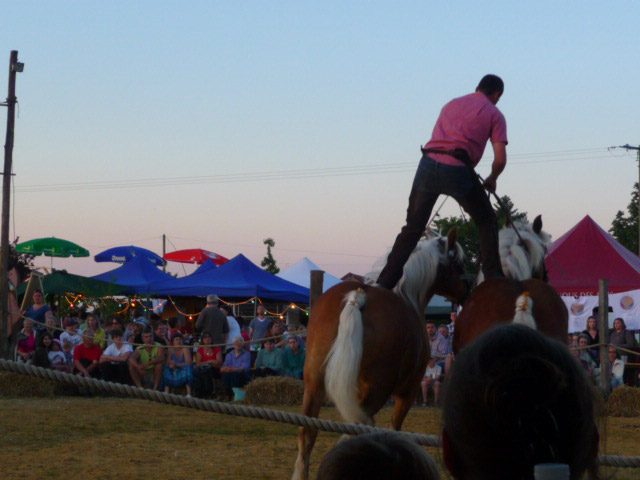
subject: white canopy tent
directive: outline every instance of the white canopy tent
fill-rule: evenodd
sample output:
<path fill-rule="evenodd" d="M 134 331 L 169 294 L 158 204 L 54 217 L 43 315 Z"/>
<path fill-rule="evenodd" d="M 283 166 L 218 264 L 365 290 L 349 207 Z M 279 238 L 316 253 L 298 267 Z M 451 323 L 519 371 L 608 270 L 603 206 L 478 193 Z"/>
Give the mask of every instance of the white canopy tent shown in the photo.
<path fill-rule="evenodd" d="M 310 272 L 313 270 L 324 270 L 306 257 L 304 257 L 289 268 L 277 274 L 278 277 L 310 289 Z M 324 291 L 343 281 L 325 271 L 323 282 L 323 291 Z"/>

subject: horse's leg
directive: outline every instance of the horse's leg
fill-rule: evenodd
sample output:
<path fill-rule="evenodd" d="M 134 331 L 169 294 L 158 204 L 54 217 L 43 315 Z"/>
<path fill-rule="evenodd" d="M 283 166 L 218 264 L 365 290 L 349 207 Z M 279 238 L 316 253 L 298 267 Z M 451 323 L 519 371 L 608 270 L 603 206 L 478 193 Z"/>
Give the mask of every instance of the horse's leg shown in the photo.
<path fill-rule="evenodd" d="M 310 427 L 304 426 L 299 429 L 298 442 L 298 454 L 293 475 L 291 480 L 307 480 L 309 477 L 310 455 L 315 443 L 318 431 Z M 324 389 L 322 385 L 320 388 L 305 388 L 303 400 L 303 414 L 307 416 L 317 417 L 325 397 Z"/>
<path fill-rule="evenodd" d="M 408 412 L 415 402 L 418 392 L 418 388 L 414 388 L 409 394 L 399 395 L 394 395 L 395 403 L 391 421 L 391 428 L 395 430 L 400 430 Z"/>

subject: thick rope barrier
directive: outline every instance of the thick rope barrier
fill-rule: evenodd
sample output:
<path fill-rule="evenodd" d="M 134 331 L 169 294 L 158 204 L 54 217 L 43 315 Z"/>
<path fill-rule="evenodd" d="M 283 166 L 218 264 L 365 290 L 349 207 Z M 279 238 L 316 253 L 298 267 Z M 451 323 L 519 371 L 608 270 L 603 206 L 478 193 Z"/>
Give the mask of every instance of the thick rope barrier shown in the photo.
<path fill-rule="evenodd" d="M 178 395 L 80 376 L 11 361 L 0 359 L 0 369 L 14 373 L 45 379 L 76 386 L 88 388 L 93 391 L 123 395 L 155 402 L 212 412 L 227 415 L 244 417 L 285 423 L 302 427 L 307 427 L 327 432 L 354 435 L 378 432 L 391 432 L 405 435 L 420 445 L 428 447 L 441 447 L 440 436 L 420 434 L 410 432 L 399 432 L 389 429 L 364 425 L 327 420 L 279 410 L 235 404 Z M 599 465 L 620 468 L 640 468 L 640 456 L 599 455 L 598 460 Z"/>

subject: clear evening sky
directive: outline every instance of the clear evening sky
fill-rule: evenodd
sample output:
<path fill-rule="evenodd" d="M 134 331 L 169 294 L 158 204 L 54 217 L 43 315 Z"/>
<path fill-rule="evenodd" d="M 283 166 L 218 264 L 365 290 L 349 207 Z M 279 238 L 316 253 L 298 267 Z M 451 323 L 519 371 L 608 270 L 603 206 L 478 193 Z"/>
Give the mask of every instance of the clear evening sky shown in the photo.
<path fill-rule="evenodd" d="M 257 263 L 265 255 L 264 237 L 275 238 L 274 255 L 283 269 L 306 255 L 334 275 L 366 272 L 374 259 L 390 247 L 402 224 L 420 147 L 428 140 L 440 108 L 450 99 L 472 92 L 483 74 L 494 73 L 505 79 L 505 92 L 498 106 L 507 118 L 509 164 L 498 182 L 498 193 L 509 195 L 519 210 L 542 215 L 546 230 L 557 238 L 588 214 L 607 230 L 617 210 L 625 208 L 638 173 L 635 152 L 606 149 L 612 145 L 639 144 L 638 65 L 640 2 L 603 2 L 337 2 L 191 2 L 1 1 L 4 22 L 0 32 L 0 72 L 6 72 L 10 51 L 16 49 L 25 68 L 16 81 L 19 104 L 14 153 L 15 191 L 11 232 L 24 240 L 52 235 L 77 242 L 95 254 L 110 246 L 135 244 L 162 253 L 161 234 L 168 235 L 167 250 L 201 247 L 231 257 L 241 252 Z M 117 266 L 89 260 L 54 259 L 54 266 L 82 274 L 96 274 Z M 492 158 L 490 145 L 478 171 L 487 174 Z M 456 203 L 449 199 L 440 214 L 460 214 Z M 6 73 L 0 76 L 1 99 L 7 87 Z M 183 274 L 181 265 L 173 263 L 168 270 Z M 49 258 L 38 257 L 37 265 L 49 265 Z"/>

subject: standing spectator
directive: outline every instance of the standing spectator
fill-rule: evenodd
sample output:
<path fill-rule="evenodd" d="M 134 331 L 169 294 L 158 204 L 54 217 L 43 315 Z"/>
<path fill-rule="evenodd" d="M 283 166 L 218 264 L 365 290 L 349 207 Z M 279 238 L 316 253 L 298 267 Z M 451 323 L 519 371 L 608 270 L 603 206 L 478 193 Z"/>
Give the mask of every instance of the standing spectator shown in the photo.
<path fill-rule="evenodd" d="M 453 337 L 455 330 L 455 325 L 457 318 L 457 311 L 452 311 L 450 314 L 450 318 L 451 322 L 447 325 L 447 327 L 449 331 L 449 337 Z"/>
<path fill-rule="evenodd" d="M 214 346 L 226 343 L 227 335 L 229 331 L 229 326 L 225 314 L 218 307 L 219 300 L 217 295 L 211 294 L 207 296 L 207 305 L 203 311 L 200 314 L 195 326 L 196 330 L 202 332 L 207 331 L 211 334 Z"/>
<path fill-rule="evenodd" d="M 76 373 L 85 377 L 99 378 L 101 376 L 99 366 L 99 361 L 102 354 L 101 348 L 94 341 L 93 331 L 88 327 L 82 336 L 84 342 L 74 348 L 74 365 Z"/>
<path fill-rule="evenodd" d="M 26 318 L 23 323 L 23 328 L 18 336 L 17 351 L 17 360 L 27 363 L 30 363 L 37 346 L 36 341 L 36 333 L 33 327 L 33 322 L 30 318 Z"/>
<path fill-rule="evenodd" d="M 423 406 L 427 406 L 427 400 L 429 387 L 433 388 L 434 396 L 434 402 L 436 406 L 439 405 L 440 383 L 440 379 L 442 375 L 442 370 L 441 366 L 436 364 L 436 360 L 434 357 L 430 357 L 421 385 L 423 400 Z"/>
<path fill-rule="evenodd" d="M 587 335 L 589 341 L 589 345 L 595 345 L 599 344 L 599 331 L 597 327 L 597 321 L 595 316 L 589 316 L 586 323 L 586 329 L 581 333 Z"/>
<path fill-rule="evenodd" d="M 265 316 L 265 307 L 261 305 L 257 307 L 257 316 L 250 322 L 249 331 L 249 335 L 252 342 L 250 348 L 253 352 L 257 352 L 260 348 L 260 343 L 256 341 L 263 339 L 270 326 L 271 320 Z"/>
<path fill-rule="evenodd" d="M 172 348 L 168 353 L 168 358 L 164 368 L 163 377 L 163 381 L 165 388 L 165 392 L 169 394 L 170 388 L 178 388 L 184 386 L 186 387 L 187 397 L 191 398 L 191 389 L 193 381 L 192 362 L 192 358 L 190 348 L 183 346 L 183 338 L 182 334 L 178 333 L 172 338 L 172 346 L 181 348 Z"/>
<path fill-rule="evenodd" d="M 220 377 L 219 369 L 222 364 L 222 352 L 221 347 L 212 347 L 212 335 L 208 332 L 204 332 L 201 337 L 203 344 L 196 352 L 196 359 L 195 380 L 194 384 L 195 388 L 195 395 L 199 397 L 205 395 L 215 394 L 215 379 Z"/>
<path fill-rule="evenodd" d="M 32 303 L 27 310 L 23 312 L 23 315 L 33 320 L 34 322 L 33 328 L 37 333 L 45 328 L 46 314 L 51 311 L 50 307 L 45 304 L 43 292 L 39 289 L 34 291 L 32 298 Z"/>
<path fill-rule="evenodd" d="M 129 383 L 129 368 L 128 361 L 133 350 L 131 346 L 123 343 L 123 332 L 119 329 L 115 329 L 111 331 L 112 342 L 104 351 L 100 361 L 100 366 L 104 380 L 121 383 Z"/>
<path fill-rule="evenodd" d="M 155 390 L 159 389 L 163 368 L 165 353 L 161 346 L 153 341 L 153 330 L 148 326 L 142 335 L 142 342 L 144 345 L 137 347 L 133 353 L 129 358 L 129 372 L 134 383 L 138 387 L 143 387 L 147 388 L 150 386 Z"/>
<path fill-rule="evenodd" d="M 232 310 L 230 305 L 224 305 L 220 307 L 223 312 L 226 316 L 227 321 L 229 329 L 227 339 L 233 339 L 242 336 L 240 325 L 232 314 Z M 225 349 L 228 354 L 233 348 L 233 344 L 228 344 Z"/>
<path fill-rule="evenodd" d="M 447 354 L 451 353 L 452 351 L 452 337 L 450 334 L 449 329 L 447 325 L 442 324 L 438 328 L 439 335 L 445 338 L 447 342 Z"/>
<path fill-rule="evenodd" d="M 66 373 L 71 373 L 72 369 L 62 349 L 59 339 L 53 339 L 52 345 L 50 350 L 48 354 L 50 364 L 53 369 Z"/>
<path fill-rule="evenodd" d="M 610 335 L 610 344 L 620 347 L 624 348 L 629 349 L 633 348 L 636 344 L 634 336 L 630 331 L 626 329 L 626 324 L 622 318 L 616 318 L 614 321 L 614 328 Z"/>
<path fill-rule="evenodd" d="M 33 355 L 32 364 L 34 366 L 45 368 L 50 368 L 51 364 L 49 360 L 49 353 L 53 339 L 51 335 L 45 330 L 37 335 L 37 346 L 35 351 Z"/>
<path fill-rule="evenodd" d="M 275 348 L 275 344 L 273 339 L 267 339 L 264 343 L 264 348 L 259 351 L 252 372 L 253 377 L 263 377 L 280 375 L 283 366 L 282 359 L 283 351 L 278 348 Z"/>
<path fill-rule="evenodd" d="M 83 340 L 81 335 L 77 332 L 78 322 L 76 318 L 69 317 L 65 317 L 64 324 L 65 331 L 59 336 L 64 348 L 64 342 L 69 341 L 72 346 L 72 350 L 77 346 L 81 344 Z"/>
<path fill-rule="evenodd" d="M 282 357 L 282 374 L 285 376 L 302 379 L 303 375 L 306 352 L 300 345 L 296 336 L 290 336 L 288 340 L 288 346 L 284 349 Z"/>
<path fill-rule="evenodd" d="M 226 357 L 220 371 L 221 372 L 226 394 L 230 397 L 233 395 L 233 388 L 243 388 L 251 379 L 249 374 L 250 368 L 250 353 L 244 349 L 244 339 L 237 337 L 233 340 L 234 351 L 229 353 Z"/>
<path fill-rule="evenodd" d="M 428 321 L 426 324 L 428 338 L 430 345 L 430 355 L 437 358 L 436 362 L 444 372 L 445 368 L 446 358 L 450 352 L 449 345 L 446 339 L 438 333 L 434 322 Z"/>
<path fill-rule="evenodd" d="M 106 331 L 100 326 L 99 319 L 96 313 L 91 313 L 87 315 L 87 326 L 85 330 L 83 330 L 82 335 L 86 331 L 91 330 L 93 334 L 94 342 L 96 344 L 103 350 L 106 346 Z"/>

